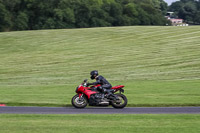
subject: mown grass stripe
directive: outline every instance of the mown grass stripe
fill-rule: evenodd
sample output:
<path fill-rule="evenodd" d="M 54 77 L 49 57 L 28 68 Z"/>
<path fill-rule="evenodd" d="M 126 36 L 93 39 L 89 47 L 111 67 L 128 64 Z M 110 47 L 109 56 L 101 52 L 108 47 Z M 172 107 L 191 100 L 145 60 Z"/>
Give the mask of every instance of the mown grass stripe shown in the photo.
<path fill-rule="evenodd" d="M 200 62 L 199 57 L 200 43 L 199 32 L 200 27 L 149 27 L 137 26 L 135 27 L 113 27 L 81 29 L 48 30 L 38 31 L 6 32 L 0 34 L 0 101 L 5 102 L 11 102 L 15 101 L 19 103 L 24 103 L 24 101 L 31 103 L 35 103 L 40 102 L 45 103 L 54 102 L 58 104 L 68 104 L 72 96 L 77 85 L 81 83 L 84 78 L 89 78 L 89 72 L 94 69 L 99 70 L 101 74 L 107 78 L 113 85 L 118 84 L 125 84 L 130 105 L 137 104 L 157 104 L 157 102 L 183 104 L 188 100 L 196 104 L 200 100 L 198 96 L 194 98 L 193 92 L 199 93 L 199 86 L 198 82 L 200 78 Z M 170 94 L 169 99 L 164 96 L 166 93 Z M 144 94 L 154 95 L 156 97 L 149 97 Z M 182 97 L 181 93 L 184 92 L 188 94 Z M 187 88 L 186 81 L 190 81 Z M 32 90 L 30 94 L 26 90 Z M 162 85 L 157 86 L 158 82 Z M 12 93 L 8 92 L 12 89 Z M 155 90 L 158 90 L 158 95 Z M 165 88 L 161 90 L 158 88 Z M 176 96 L 171 95 L 175 93 Z"/>

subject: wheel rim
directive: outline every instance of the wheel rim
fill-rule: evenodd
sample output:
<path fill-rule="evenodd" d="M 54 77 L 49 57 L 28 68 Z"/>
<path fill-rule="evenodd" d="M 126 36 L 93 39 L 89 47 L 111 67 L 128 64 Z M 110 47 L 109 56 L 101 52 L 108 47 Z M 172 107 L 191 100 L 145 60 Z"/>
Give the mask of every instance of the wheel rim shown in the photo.
<path fill-rule="evenodd" d="M 78 106 L 84 106 L 86 103 L 85 99 L 83 98 L 76 97 L 74 101 L 75 105 Z"/>
<path fill-rule="evenodd" d="M 124 97 L 118 96 L 119 100 L 117 100 L 113 102 L 116 106 L 120 106 L 124 104 L 125 102 L 126 101 L 122 98 Z"/>

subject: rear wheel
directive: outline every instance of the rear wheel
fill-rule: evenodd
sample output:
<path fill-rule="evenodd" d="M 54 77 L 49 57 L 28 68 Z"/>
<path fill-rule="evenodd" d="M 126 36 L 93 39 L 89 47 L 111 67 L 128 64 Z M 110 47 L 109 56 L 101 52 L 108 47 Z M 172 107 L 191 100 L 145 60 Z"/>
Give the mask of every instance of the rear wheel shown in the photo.
<path fill-rule="evenodd" d="M 72 98 L 72 102 L 71 100 L 73 106 L 76 108 L 85 108 L 86 107 L 88 103 L 86 98 L 87 97 L 83 96 L 79 98 L 79 95 L 78 94 L 76 95 Z"/>
<path fill-rule="evenodd" d="M 115 108 L 124 108 L 127 104 L 127 99 L 125 95 L 121 94 L 116 94 L 114 95 L 118 97 L 118 100 L 113 100 L 111 103 L 111 105 Z"/>

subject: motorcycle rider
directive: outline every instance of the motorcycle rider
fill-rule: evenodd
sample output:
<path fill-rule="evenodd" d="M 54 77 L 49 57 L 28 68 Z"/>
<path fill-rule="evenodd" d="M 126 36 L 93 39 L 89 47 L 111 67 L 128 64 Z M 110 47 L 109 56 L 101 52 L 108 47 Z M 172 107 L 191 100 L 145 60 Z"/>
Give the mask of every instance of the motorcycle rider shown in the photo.
<path fill-rule="evenodd" d="M 91 76 L 92 81 L 94 79 L 96 79 L 96 82 L 86 84 L 89 85 L 95 85 L 99 84 L 102 85 L 97 88 L 100 92 L 104 93 L 102 94 L 108 93 L 108 97 L 111 93 L 112 95 L 111 90 L 112 86 L 103 76 L 99 75 L 97 70 L 94 70 L 93 72 L 92 70 L 90 74 Z M 103 99 L 104 97 L 104 96 L 103 94 Z"/>

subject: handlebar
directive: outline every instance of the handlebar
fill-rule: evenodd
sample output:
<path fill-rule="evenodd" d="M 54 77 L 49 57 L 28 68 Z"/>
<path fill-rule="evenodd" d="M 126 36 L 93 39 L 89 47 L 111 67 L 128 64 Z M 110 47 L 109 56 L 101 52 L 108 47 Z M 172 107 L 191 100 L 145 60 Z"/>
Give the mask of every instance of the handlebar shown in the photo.
<path fill-rule="evenodd" d="M 85 79 L 82 84 L 83 86 L 87 86 L 87 83 L 88 79 Z"/>

